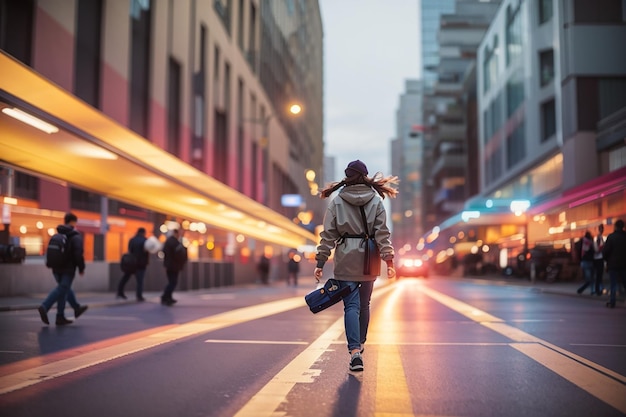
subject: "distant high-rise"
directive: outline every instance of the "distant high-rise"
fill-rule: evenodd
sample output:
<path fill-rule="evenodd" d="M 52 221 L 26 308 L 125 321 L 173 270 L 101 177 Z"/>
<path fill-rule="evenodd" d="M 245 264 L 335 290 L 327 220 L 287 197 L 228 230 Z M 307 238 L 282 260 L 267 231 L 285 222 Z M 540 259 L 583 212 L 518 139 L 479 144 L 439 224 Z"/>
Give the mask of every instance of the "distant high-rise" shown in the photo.
<path fill-rule="evenodd" d="M 396 136 L 391 145 L 392 173 L 400 179 L 398 198 L 391 200 L 391 216 L 393 228 L 394 242 L 399 248 L 405 246 L 414 249 L 419 237 L 423 235 L 422 222 L 421 202 L 422 194 L 422 178 L 421 174 L 423 145 L 423 136 L 421 131 L 422 121 L 422 84 L 420 80 L 405 80 L 405 90 L 399 98 L 399 104 L 396 113 Z"/>
<path fill-rule="evenodd" d="M 422 62 L 422 69 L 424 88 L 427 93 L 431 92 L 437 80 L 437 72 L 439 61 L 439 44 L 437 37 L 440 25 L 440 18 L 442 14 L 454 13 L 455 7 L 455 0 L 421 0 L 421 40 Z"/>

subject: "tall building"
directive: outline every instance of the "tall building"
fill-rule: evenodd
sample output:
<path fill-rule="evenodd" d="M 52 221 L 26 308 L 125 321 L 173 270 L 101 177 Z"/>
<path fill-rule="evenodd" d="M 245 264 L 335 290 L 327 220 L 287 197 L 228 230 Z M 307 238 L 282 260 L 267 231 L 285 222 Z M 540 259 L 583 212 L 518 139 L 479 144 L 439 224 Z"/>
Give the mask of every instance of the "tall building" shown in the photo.
<path fill-rule="evenodd" d="M 438 77 L 439 56 L 439 42 L 437 38 L 440 25 L 441 14 L 453 13 L 455 5 L 455 0 L 420 0 L 421 53 L 422 75 L 424 92 L 422 121 L 425 128 L 423 142 L 423 167 L 422 176 L 424 180 L 422 190 L 423 197 L 421 209 L 423 226 L 426 230 L 436 224 L 433 202 L 435 189 L 429 178 L 433 166 L 432 155 L 433 150 L 431 136 L 428 128 L 435 124 L 434 115 L 440 106 L 432 97 Z"/>
<path fill-rule="evenodd" d="M 138 226 L 158 236 L 175 221 L 184 228 L 192 260 L 216 260 L 248 265 L 262 252 L 280 256 L 284 251 L 316 240 L 312 232 L 293 223 L 298 209 L 281 205 L 282 194 L 300 194 L 305 200 L 310 198 L 309 183 L 303 174 L 308 170 L 323 171 L 323 30 L 318 2 L 276 2 L 269 0 L 219 0 L 208 2 L 193 0 L 144 0 L 44 2 L 28 0 L 0 2 L 0 164 L 4 230 L 0 235 L 0 244 L 14 243 L 26 248 L 29 258 L 43 254 L 49 235 L 67 210 L 77 212 L 86 244 L 86 256 L 89 261 L 117 261 Z M 292 103 L 299 103 L 303 110 L 297 117 L 287 110 Z"/>
<path fill-rule="evenodd" d="M 479 171 L 475 161 L 477 145 L 476 138 L 477 134 L 475 96 L 476 76 L 475 65 L 478 46 L 499 6 L 499 1 L 458 0 L 454 13 L 441 15 L 438 36 L 440 58 L 437 70 L 437 80 L 428 101 L 436 103 L 427 117 L 431 122 L 427 133 L 432 149 L 431 157 L 432 165 L 428 178 L 433 190 L 432 206 L 429 213 L 434 221 L 438 223 L 455 213 L 461 211 L 466 200 L 478 193 Z"/>
<path fill-rule="evenodd" d="M 398 197 L 390 200 L 394 244 L 399 248 L 415 249 L 419 239 L 423 234 L 422 221 L 422 193 L 423 183 L 421 174 L 423 157 L 422 103 L 423 97 L 422 84 L 420 80 L 405 80 L 405 90 L 399 99 L 399 104 L 396 114 L 396 134 L 391 143 L 391 173 L 400 179 Z"/>
<path fill-rule="evenodd" d="M 564 280 L 574 279 L 580 270 L 573 252 L 574 244 L 587 230 L 594 234 L 601 223 L 609 230 L 617 219 L 626 217 L 626 56 L 617 52 L 623 49 L 622 39 L 626 39 L 626 6 L 622 0 L 607 0 L 601 9 L 591 2 L 541 0 L 537 1 L 503 0 L 478 47 L 476 71 L 476 119 L 478 127 L 479 194 L 465 202 L 462 210 L 434 226 L 428 233 L 440 254 L 461 249 L 480 259 L 481 266 L 499 268 L 509 273 L 530 274 L 531 278 L 546 273 L 547 258 L 554 260 L 553 269 Z M 542 263 L 544 270 L 537 270 Z"/>
<path fill-rule="evenodd" d="M 512 199 L 529 201 L 526 234 L 516 237 L 518 245 L 509 250 L 509 258 L 524 247 L 548 246 L 553 250 L 571 251 L 573 241 L 589 230 L 593 233 L 600 223 L 611 224 L 618 218 L 626 218 L 626 59 L 626 55 L 616 52 L 623 50 L 623 41 L 626 37 L 626 4 L 620 0 L 606 1 L 600 9 L 592 3 L 569 0 L 556 2 L 545 0 L 534 2 L 508 0 L 503 2 L 479 48 L 478 106 L 480 126 L 480 158 L 484 169 L 481 175 L 482 200 Z"/>

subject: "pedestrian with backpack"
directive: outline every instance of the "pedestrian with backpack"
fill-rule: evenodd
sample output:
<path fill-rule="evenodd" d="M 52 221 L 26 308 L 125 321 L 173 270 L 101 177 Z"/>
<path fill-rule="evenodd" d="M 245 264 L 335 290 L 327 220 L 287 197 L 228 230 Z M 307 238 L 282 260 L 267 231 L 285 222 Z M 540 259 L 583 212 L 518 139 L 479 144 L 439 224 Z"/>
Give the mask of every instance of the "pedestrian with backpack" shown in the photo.
<path fill-rule="evenodd" d="M 145 301 L 143 294 L 143 286 L 144 278 L 149 259 L 148 253 L 145 249 L 146 235 L 146 228 L 140 227 L 134 237 L 129 240 L 128 247 L 128 253 L 133 257 L 132 265 L 126 268 L 125 269 L 122 261 L 122 266 L 124 273 L 118 285 L 117 294 L 117 298 L 128 299 L 124 293 L 124 287 L 134 273 L 137 281 L 136 294 L 136 300 L 140 302 Z"/>
<path fill-rule="evenodd" d="M 171 306 L 177 302 L 173 297 L 173 292 L 177 285 L 179 273 L 184 267 L 187 261 L 187 248 L 183 245 L 179 239 L 179 229 L 174 229 L 168 232 L 169 235 L 164 244 L 163 250 L 164 254 L 164 265 L 168 282 L 161 297 L 161 304 L 168 306 Z"/>
<path fill-rule="evenodd" d="M 66 325 L 74 322 L 65 317 L 65 305 L 68 301 L 74 310 L 74 317 L 77 318 L 87 310 L 88 306 L 79 304 L 71 287 L 75 276 L 76 268 L 81 276 L 84 274 L 85 266 L 83 240 L 81 235 L 75 228 L 77 221 L 77 216 L 72 213 L 67 213 L 64 217 L 64 224 L 57 227 L 57 233 L 50 240 L 46 253 L 46 266 L 51 267 L 57 286 L 48 295 L 38 310 L 43 323 L 49 324 L 47 313 L 56 302 L 57 305 L 56 325 Z"/>

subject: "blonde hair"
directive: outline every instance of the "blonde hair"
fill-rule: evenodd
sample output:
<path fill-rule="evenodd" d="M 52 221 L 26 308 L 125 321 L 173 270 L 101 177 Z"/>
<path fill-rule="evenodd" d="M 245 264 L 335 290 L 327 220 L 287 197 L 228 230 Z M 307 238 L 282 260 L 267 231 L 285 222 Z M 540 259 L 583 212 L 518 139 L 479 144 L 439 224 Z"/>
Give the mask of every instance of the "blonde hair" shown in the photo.
<path fill-rule="evenodd" d="M 390 186 L 400 183 L 397 176 L 391 176 L 383 177 L 382 172 L 378 172 L 372 177 L 358 173 L 352 176 L 344 178 L 342 181 L 329 183 L 325 188 L 320 191 L 320 198 L 324 199 L 329 197 L 332 193 L 345 186 L 360 184 L 364 184 L 369 186 L 375 190 L 383 199 L 387 196 L 394 199 L 398 193 L 398 190 Z"/>

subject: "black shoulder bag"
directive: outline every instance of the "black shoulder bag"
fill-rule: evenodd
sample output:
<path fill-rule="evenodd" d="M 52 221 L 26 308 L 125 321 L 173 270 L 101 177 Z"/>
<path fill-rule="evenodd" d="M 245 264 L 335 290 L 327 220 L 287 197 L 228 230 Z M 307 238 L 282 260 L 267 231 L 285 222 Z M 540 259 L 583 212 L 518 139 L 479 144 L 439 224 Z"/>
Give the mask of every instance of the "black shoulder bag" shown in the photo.
<path fill-rule="evenodd" d="M 363 206 L 359 206 L 361 214 L 364 230 L 364 262 L 363 275 L 380 275 L 381 263 L 380 252 L 374 236 L 374 233 L 370 234 L 367 224 L 364 208 Z"/>

